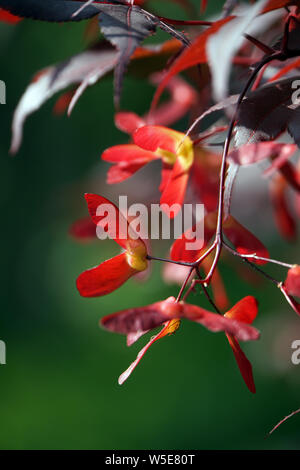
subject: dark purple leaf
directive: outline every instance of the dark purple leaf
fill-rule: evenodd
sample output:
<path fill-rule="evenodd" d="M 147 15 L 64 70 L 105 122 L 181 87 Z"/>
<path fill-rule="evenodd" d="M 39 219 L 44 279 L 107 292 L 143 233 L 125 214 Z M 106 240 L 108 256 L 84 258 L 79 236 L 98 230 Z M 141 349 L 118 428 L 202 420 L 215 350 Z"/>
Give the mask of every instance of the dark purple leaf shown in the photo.
<path fill-rule="evenodd" d="M 297 51 L 299 52 L 300 48 L 300 21 L 293 17 L 290 17 L 290 21 L 289 32 L 287 37 L 286 46 L 285 46 L 288 51 L 294 53 Z M 279 40 L 272 45 L 273 49 L 280 51 L 282 47 L 283 37 L 283 35 Z"/>
<path fill-rule="evenodd" d="M 245 40 L 244 33 L 250 29 L 252 32 L 253 24 L 257 24 L 256 18 L 262 10 L 265 5 L 267 0 L 259 0 L 258 2 L 245 8 L 242 15 L 234 18 L 220 27 L 218 31 L 210 36 L 207 41 L 206 48 L 207 57 L 210 67 L 212 75 L 212 82 L 213 96 L 217 101 L 225 99 L 227 96 L 230 72 L 233 58 L 242 45 Z M 256 32 L 263 30 L 269 25 L 265 20 L 262 24 L 261 20 Z"/>
<path fill-rule="evenodd" d="M 155 16 L 135 5 L 97 5 L 100 12 L 100 27 L 102 32 L 106 39 L 116 46 L 120 53 L 120 59 L 115 69 L 115 103 L 118 108 L 119 104 L 124 74 L 132 55 L 138 46 L 142 43 L 144 39 L 155 33 L 157 26 L 164 30 L 169 34 L 183 42 L 186 45 L 190 44 L 184 35 L 165 23 Z"/>
<path fill-rule="evenodd" d="M 160 302 L 141 308 L 134 308 L 122 311 L 102 318 L 101 323 L 105 328 L 113 332 L 127 334 L 141 332 L 154 329 L 170 319 L 169 316 L 163 313 L 160 308 Z"/>
<path fill-rule="evenodd" d="M 293 87 L 293 82 L 300 79 L 299 75 L 285 79 L 279 80 L 263 86 L 257 90 L 250 93 L 242 102 L 239 109 L 236 129 L 235 142 L 237 146 L 264 141 L 269 141 L 275 139 L 283 132 L 287 130 L 291 135 L 299 147 L 300 145 L 300 100 L 293 100 L 293 95 L 296 91 Z"/>
<path fill-rule="evenodd" d="M 80 2 L 73 0 L 0 0 L 0 6 L 17 16 L 39 20 L 53 22 L 78 21 L 90 18 L 100 13 L 99 10 L 96 6 L 92 5 L 85 8 L 77 15 L 73 17 L 72 16 L 85 2 Z"/>
<path fill-rule="evenodd" d="M 118 105 L 120 99 L 123 77 L 131 57 L 134 52 L 144 39 L 155 32 L 157 23 L 150 17 L 144 14 L 143 10 L 138 7 L 134 6 L 119 5 L 115 6 L 109 5 L 101 5 L 100 26 L 101 30 L 104 35 L 112 44 L 116 46 L 120 53 L 120 59 L 115 69 L 115 104 Z"/>
<path fill-rule="evenodd" d="M 288 144 L 271 141 L 272 142 L 264 141 L 265 142 L 254 143 L 245 145 L 231 151 L 228 157 L 229 160 L 239 165 L 247 166 L 261 161 L 266 159 L 270 159 L 274 161 L 272 169 L 280 168 L 296 151 L 298 147 L 294 144 Z"/>
<path fill-rule="evenodd" d="M 171 26 L 162 21 L 154 15 L 135 5 L 133 6 L 124 0 L 104 0 L 91 5 L 85 6 L 86 2 L 70 0 L 0 0 L 0 6 L 8 10 L 13 14 L 18 16 L 40 20 L 56 22 L 73 21 L 78 21 L 92 17 L 98 14 L 100 15 L 100 28 L 105 37 L 117 48 L 120 53 L 120 59 L 115 70 L 115 104 L 119 104 L 123 78 L 126 69 L 132 55 L 145 38 L 155 33 L 157 26 L 188 46 L 189 42 L 183 34 L 177 31 Z M 79 11 L 82 6 L 84 7 Z"/>
<path fill-rule="evenodd" d="M 241 341 L 256 340 L 259 336 L 259 332 L 253 327 L 241 321 L 210 312 L 202 308 L 192 304 L 176 303 L 174 297 L 163 301 L 159 302 L 143 307 L 139 307 L 121 311 L 114 314 L 105 316 L 101 320 L 101 325 L 108 330 L 114 332 L 123 334 L 140 333 L 153 329 L 173 319 L 185 318 L 200 324 L 211 331 L 215 332 L 224 331 L 235 336 Z M 250 298 L 246 298 L 246 306 L 242 305 L 245 311 Z"/>

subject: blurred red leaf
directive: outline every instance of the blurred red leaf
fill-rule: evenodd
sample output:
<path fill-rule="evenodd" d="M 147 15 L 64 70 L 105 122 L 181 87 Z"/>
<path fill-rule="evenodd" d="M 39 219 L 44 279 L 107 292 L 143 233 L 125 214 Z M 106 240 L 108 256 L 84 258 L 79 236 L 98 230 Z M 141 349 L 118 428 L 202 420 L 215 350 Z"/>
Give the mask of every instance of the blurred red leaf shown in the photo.
<path fill-rule="evenodd" d="M 237 364 L 245 383 L 251 393 L 256 393 L 256 390 L 253 375 L 251 362 L 247 358 L 245 354 L 242 350 L 238 342 L 234 336 L 228 335 L 226 334 L 230 345 L 234 354 Z"/>
<path fill-rule="evenodd" d="M 235 247 L 238 252 L 242 254 L 255 254 L 260 257 L 269 258 L 269 254 L 268 251 L 258 238 L 242 225 L 235 219 L 231 215 L 224 221 L 223 228 L 225 234 Z M 252 260 L 258 264 L 265 264 L 267 261 L 256 260 Z"/>
<path fill-rule="evenodd" d="M 227 318 L 224 316 L 210 312 L 198 306 L 182 302 L 176 303 L 174 298 L 170 298 L 164 301 L 158 302 L 148 306 L 128 309 L 102 318 L 101 323 L 105 328 L 111 331 L 123 334 L 136 333 L 141 331 L 150 330 L 172 319 L 185 318 L 200 324 L 211 331 L 214 332 L 224 331 L 235 336 L 242 341 L 255 340 L 259 338 L 259 332 L 254 328 L 235 319 Z"/>
<path fill-rule="evenodd" d="M 228 311 L 226 313 L 226 317 L 234 319 L 244 323 L 251 324 L 256 317 L 258 310 L 258 304 L 256 299 L 252 296 L 247 296 L 242 299 L 237 303 Z"/>
<path fill-rule="evenodd" d="M 282 236 L 289 240 L 294 240 L 297 233 L 297 229 L 296 222 L 292 214 L 286 198 L 286 191 L 288 187 L 288 183 L 282 175 L 278 174 L 271 179 L 270 185 L 270 191 L 271 201 L 273 206 L 273 210 L 276 224 Z"/>
<path fill-rule="evenodd" d="M 225 317 L 229 318 L 234 319 L 247 324 L 251 324 L 256 317 L 258 310 L 258 304 L 256 299 L 252 296 L 247 296 L 234 305 L 227 313 L 226 311 Z M 252 393 L 256 392 L 254 381 L 253 377 L 252 366 L 250 362 L 242 350 L 240 346 L 236 337 L 231 335 L 226 334 L 228 340 L 233 352 L 238 366 L 242 376 L 248 388 Z"/>
<path fill-rule="evenodd" d="M 158 87 L 155 94 L 152 104 L 153 108 L 157 106 L 158 102 L 163 91 L 166 87 L 171 78 L 181 72 L 189 68 L 198 64 L 207 62 L 206 45 L 208 38 L 214 34 L 225 24 L 233 19 L 233 17 L 228 17 L 223 19 L 216 21 L 213 25 L 208 28 L 202 33 L 198 35 L 194 42 L 189 47 L 184 50 L 174 62 L 169 69 L 166 75 Z"/>
<path fill-rule="evenodd" d="M 297 150 L 297 146 L 293 144 L 288 144 L 271 141 L 267 141 L 265 142 L 261 142 L 243 145 L 240 147 L 231 151 L 228 158 L 234 162 L 240 165 L 248 165 L 252 164 L 257 163 L 268 158 L 274 161 L 271 167 L 272 169 L 277 168 L 290 158 Z"/>
<path fill-rule="evenodd" d="M 19 17 L 12 14 L 8 11 L 4 10 L 5 9 L 0 8 L 0 21 L 7 22 L 5 23 L 15 24 L 23 20 Z"/>
<path fill-rule="evenodd" d="M 77 288 L 81 296 L 86 297 L 102 296 L 111 293 L 125 283 L 136 271 L 128 264 L 127 255 L 125 252 L 115 257 L 105 261 L 98 266 L 85 271 L 79 275 L 76 282 Z"/>
<path fill-rule="evenodd" d="M 90 217 L 84 217 L 74 222 L 71 226 L 69 232 L 70 230 L 70 235 L 71 235 L 76 239 L 80 241 L 84 241 L 89 240 L 96 238 L 96 229 L 95 225 L 91 219 Z"/>
<path fill-rule="evenodd" d="M 177 261 L 194 262 L 201 256 L 201 252 L 205 249 L 209 242 L 212 238 L 215 232 L 217 220 L 217 215 L 215 212 L 206 215 L 204 219 L 198 222 L 198 224 L 204 225 L 204 237 L 203 244 L 201 249 L 190 249 L 187 244 L 195 243 L 197 235 L 196 225 L 188 230 L 179 238 L 172 244 L 170 255 L 172 260 Z M 199 239 L 196 240 L 199 242 Z"/>
<path fill-rule="evenodd" d="M 289 269 L 288 272 L 287 277 L 284 284 L 287 291 L 290 295 L 294 295 L 295 296 L 300 297 L 300 266 L 296 265 L 295 266 Z"/>

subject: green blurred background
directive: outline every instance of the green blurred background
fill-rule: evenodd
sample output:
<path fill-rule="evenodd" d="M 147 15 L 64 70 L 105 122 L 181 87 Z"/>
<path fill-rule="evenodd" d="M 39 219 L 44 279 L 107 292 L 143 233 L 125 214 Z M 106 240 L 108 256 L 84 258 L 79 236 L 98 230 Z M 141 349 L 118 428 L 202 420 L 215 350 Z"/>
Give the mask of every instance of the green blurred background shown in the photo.
<path fill-rule="evenodd" d="M 20 152 L 13 158 L 8 154 L 12 113 L 24 89 L 36 71 L 82 50 L 85 24 L 45 24 L 25 21 L 17 26 L 0 25 L 0 77 L 7 84 L 7 104 L 0 107 L 1 194 L 0 198 L 2 221 L 0 338 L 7 344 L 7 364 L 0 366 L 0 448 L 8 449 L 300 449 L 300 417 L 294 417 L 265 441 L 264 436 L 281 418 L 299 406 L 300 367 L 291 365 L 291 341 L 300 338 L 299 324 L 296 317 L 273 287 L 267 284 L 249 285 L 235 268 L 239 265 L 223 265 L 222 270 L 231 303 L 239 300 L 243 295 L 255 294 L 260 302 L 260 314 L 255 325 L 263 331 L 259 343 L 244 345 L 253 365 L 258 393 L 252 397 L 243 383 L 224 335 L 210 333 L 194 324 L 184 323 L 177 334 L 158 343 L 149 351 L 130 379 L 120 388 L 116 378 L 133 361 L 144 340 L 127 349 L 124 337 L 107 333 L 98 327 L 99 318 L 120 309 L 146 304 L 177 293 L 177 287 L 162 284 L 160 266 L 156 266 L 150 280 L 143 284 L 130 281 L 115 293 L 99 299 L 81 299 L 75 288 L 76 275 L 119 251 L 114 243 L 96 241 L 89 244 L 78 244 L 69 237 L 68 228 L 73 221 L 86 214 L 83 193 L 94 191 L 116 200 L 122 186 L 111 188 L 105 185 L 106 166 L 100 163 L 101 151 L 110 145 L 126 142 L 126 136 L 113 127 L 112 77 L 105 79 L 84 94 L 71 118 L 53 116 L 52 109 L 55 99 L 49 102 L 26 122 L 24 141 Z M 122 107 L 144 113 L 149 105 L 154 90 L 143 81 L 126 77 Z M 273 228 L 266 235 L 258 228 L 258 232 L 277 257 L 295 260 L 299 247 L 281 241 Z M 181 10 L 169 4 L 160 10 L 171 17 L 183 17 Z M 156 255 L 163 254 L 166 246 L 155 245 Z M 136 189 L 139 200 L 144 199 L 140 189 Z M 197 304 L 200 295 L 190 299 Z M 149 185 L 149 173 L 144 173 Z"/>

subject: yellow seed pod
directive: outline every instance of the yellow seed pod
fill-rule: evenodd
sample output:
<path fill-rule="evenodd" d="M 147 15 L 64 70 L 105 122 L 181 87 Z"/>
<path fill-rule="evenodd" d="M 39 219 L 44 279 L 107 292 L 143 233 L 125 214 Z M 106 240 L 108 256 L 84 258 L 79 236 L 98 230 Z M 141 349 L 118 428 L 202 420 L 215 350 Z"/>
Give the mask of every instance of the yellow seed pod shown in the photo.
<path fill-rule="evenodd" d="M 127 241 L 127 261 L 130 266 L 134 269 L 138 271 L 143 271 L 148 268 L 147 253 L 147 249 L 145 243 L 140 239 L 135 240 L 131 239 Z"/>

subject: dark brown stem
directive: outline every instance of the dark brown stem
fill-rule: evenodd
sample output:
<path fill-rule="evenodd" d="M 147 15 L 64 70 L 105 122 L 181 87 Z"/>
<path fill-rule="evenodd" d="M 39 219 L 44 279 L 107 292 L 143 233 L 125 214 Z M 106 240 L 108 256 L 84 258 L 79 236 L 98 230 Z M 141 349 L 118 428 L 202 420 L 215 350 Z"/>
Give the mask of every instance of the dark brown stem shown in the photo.
<path fill-rule="evenodd" d="M 203 291 L 206 297 L 216 312 L 217 313 L 220 315 L 222 315 L 222 314 L 214 302 L 209 293 L 207 289 L 204 285 L 205 284 L 200 284 Z"/>
<path fill-rule="evenodd" d="M 207 289 L 205 285 L 201 283 L 200 283 L 202 290 L 209 302 L 212 306 L 215 311 L 219 314 L 221 315 L 222 314 L 214 302 Z M 202 280 L 201 277 L 200 271 L 198 266 L 196 269 L 196 272 L 200 280 Z"/>
<path fill-rule="evenodd" d="M 206 251 L 203 255 L 202 255 L 193 263 L 194 267 L 200 266 L 201 262 L 214 250 L 216 246 L 216 242 L 214 242 Z"/>
<path fill-rule="evenodd" d="M 266 54 L 272 54 L 276 51 L 273 48 L 263 43 L 259 40 L 255 38 L 248 34 L 244 34 L 244 37 L 261 50 Z"/>
<path fill-rule="evenodd" d="M 164 22 L 169 24 L 176 25 L 182 25 L 201 26 L 211 26 L 215 23 L 208 21 L 194 20 L 188 21 L 190 20 L 180 20 L 172 19 L 160 16 L 158 16 L 159 19 Z"/>
<path fill-rule="evenodd" d="M 284 284 L 281 282 L 278 286 L 281 292 L 284 296 L 288 303 L 295 312 L 299 315 L 300 315 L 300 307 L 299 303 L 295 300 L 293 296 L 289 295 L 285 288 Z"/>
<path fill-rule="evenodd" d="M 224 193 L 226 173 L 226 163 L 233 131 L 234 130 L 235 122 L 240 106 L 243 100 L 253 81 L 261 69 L 268 63 L 274 60 L 279 60 L 283 58 L 282 52 L 278 52 L 266 57 L 256 66 L 248 80 L 239 96 L 236 106 L 235 111 L 230 123 L 227 135 L 225 142 L 223 151 L 221 168 L 220 173 L 219 202 L 218 209 L 218 218 L 216 236 L 222 239 L 223 205 L 224 207 Z"/>
<path fill-rule="evenodd" d="M 233 255 L 238 257 L 249 266 L 253 269 L 258 272 L 267 279 L 273 283 L 278 287 L 280 287 L 281 283 L 281 281 L 279 281 L 274 278 L 260 268 L 255 264 L 251 262 L 245 257 L 238 252 L 233 249 L 228 245 L 224 243 L 224 247 Z"/>
<path fill-rule="evenodd" d="M 299 413 L 300 413 L 300 409 L 296 409 L 298 410 L 294 411 L 281 420 L 277 425 L 273 427 L 273 428 L 268 434 L 266 437 L 267 437 L 273 433 L 279 426 L 292 417 Z"/>
<path fill-rule="evenodd" d="M 146 258 L 147 260 L 152 261 L 157 261 L 170 263 L 179 265 L 188 267 L 192 267 L 193 265 L 193 263 L 184 262 L 167 259 L 158 257 L 150 256 L 152 255 L 147 255 Z"/>
<path fill-rule="evenodd" d="M 212 246 L 216 247 L 216 251 L 212 266 L 207 276 L 202 282 L 205 284 L 210 281 L 219 260 L 221 254 L 223 242 L 223 233 L 222 229 L 223 225 L 224 195 L 225 188 L 226 170 L 227 157 L 229 152 L 230 144 L 239 108 L 243 100 L 253 81 L 259 72 L 265 65 L 274 60 L 283 60 L 287 57 L 281 52 L 276 52 L 270 56 L 263 58 L 261 62 L 257 65 L 251 74 L 238 98 L 233 116 L 230 123 L 228 131 L 223 150 L 221 167 L 220 172 L 219 194 L 217 223 L 215 241 Z M 199 265 L 203 258 L 198 259 L 198 265 Z"/>
<path fill-rule="evenodd" d="M 223 246 L 229 251 L 233 254 L 242 258 L 251 259 L 259 261 L 262 261 L 281 266 L 290 269 L 294 267 L 296 265 L 287 263 L 274 259 L 257 256 L 255 253 L 251 254 L 243 254 L 236 251 L 231 248 L 227 243 L 223 242 Z"/>
<path fill-rule="evenodd" d="M 192 267 L 189 272 L 182 286 L 181 287 L 180 291 L 176 299 L 176 302 L 179 302 L 181 299 L 185 289 L 192 274 L 195 268 L 193 267 Z M 183 300 L 186 300 L 184 299 L 188 296 L 185 296 Z"/>

